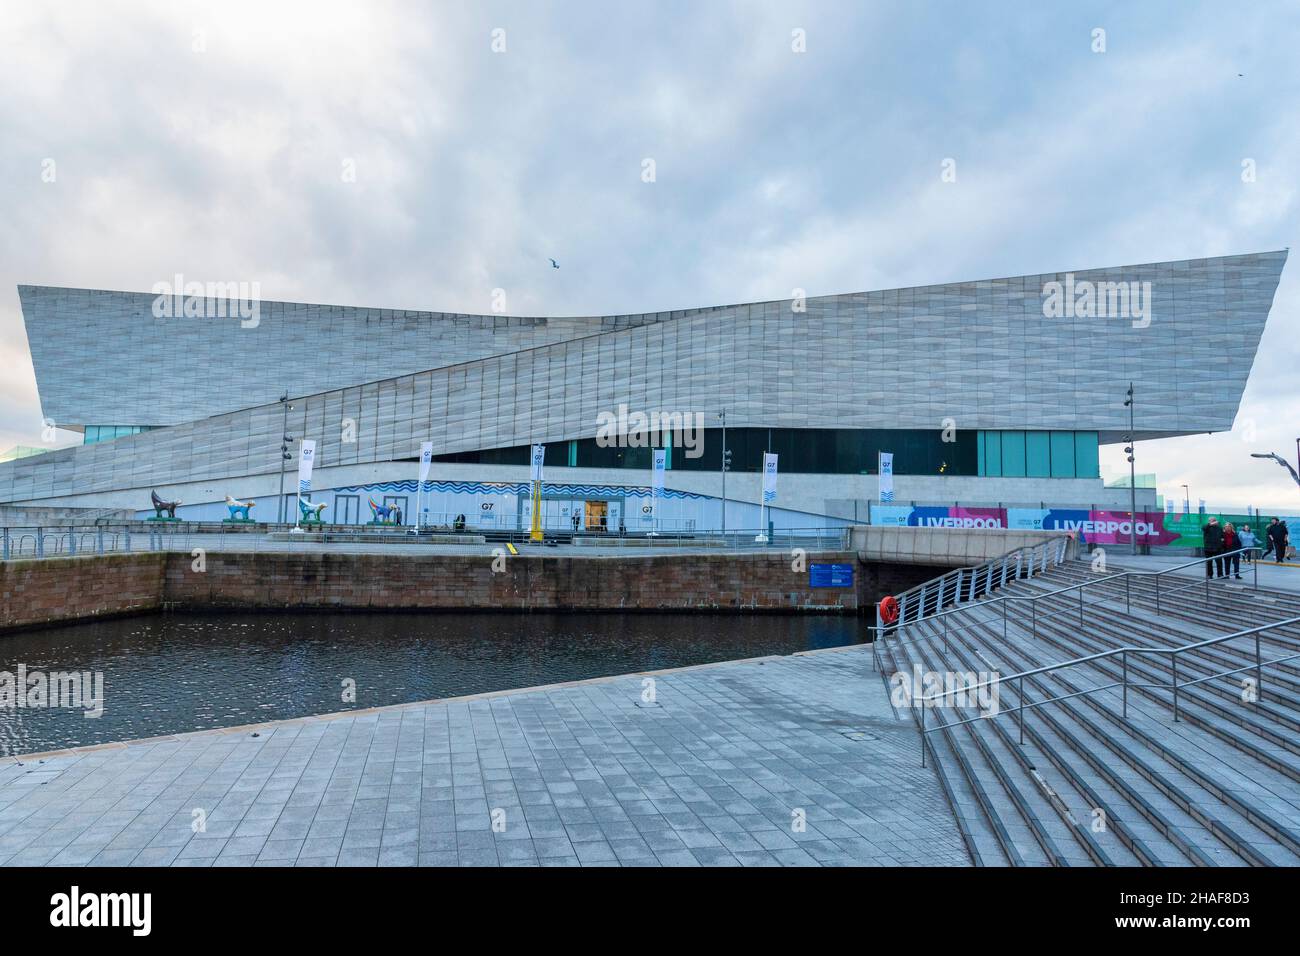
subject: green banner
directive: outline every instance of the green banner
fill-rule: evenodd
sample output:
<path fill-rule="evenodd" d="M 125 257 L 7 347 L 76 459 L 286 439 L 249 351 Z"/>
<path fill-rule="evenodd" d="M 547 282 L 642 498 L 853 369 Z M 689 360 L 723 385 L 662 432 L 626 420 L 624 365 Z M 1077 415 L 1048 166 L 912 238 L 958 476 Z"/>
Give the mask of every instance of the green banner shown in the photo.
<path fill-rule="evenodd" d="M 1196 514 L 1167 513 L 1164 517 L 1164 528 L 1167 533 L 1177 536 L 1167 544 L 1172 547 L 1191 548 L 1203 548 L 1203 529 L 1211 517 L 1217 517 L 1220 525 L 1233 524 L 1236 529 L 1248 526 L 1254 530 L 1258 545 L 1263 545 L 1264 531 L 1270 519 L 1239 514 L 1210 513 Z"/>

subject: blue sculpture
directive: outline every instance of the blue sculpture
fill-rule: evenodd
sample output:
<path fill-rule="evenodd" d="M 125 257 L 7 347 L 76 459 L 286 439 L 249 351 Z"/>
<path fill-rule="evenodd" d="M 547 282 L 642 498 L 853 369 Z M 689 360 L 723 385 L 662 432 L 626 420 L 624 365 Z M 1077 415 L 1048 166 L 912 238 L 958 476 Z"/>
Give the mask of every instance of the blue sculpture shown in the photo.
<path fill-rule="evenodd" d="M 368 497 L 368 502 L 374 516 L 370 524 L 400 525 L 402 519 L 401 509 L 396 504 L 388 505 L 377 504 L 372 498 Z"/>
<path fill-rule="evenodd" d="M 255 505 L 255 501 L 241 502 L 227 494 L 225 498 L 230 514 L 224 521 L 235 523 L 252 523 L 249 511 Z"/>
<path fill-rule="evenodd" d="M 298 502 L 300 510 L 302 524 L 323 524 L 321 516 L 323 510 L 327 507 L 327 503 L 315 503 L 299 497 Z"/>

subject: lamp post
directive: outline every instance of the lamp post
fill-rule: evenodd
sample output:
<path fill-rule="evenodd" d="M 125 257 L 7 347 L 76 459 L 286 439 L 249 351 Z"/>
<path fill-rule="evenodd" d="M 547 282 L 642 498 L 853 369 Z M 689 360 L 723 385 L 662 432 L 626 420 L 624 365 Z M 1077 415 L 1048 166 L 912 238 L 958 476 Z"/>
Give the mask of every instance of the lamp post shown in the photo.
<path fill-rule="evenodd" d="M 1184 502 L 1185 500 L 1184 514 L 1190 514 L 1190 501 L 1189 486 L 1185 484 L 1180 485 L 1184 490 L 1185 495 Z"/>
<path fill-rule="evenodd" d="M 1133 555 L 1137 555 L 1137 536 L 1135 463 L 1134 448 L 1135 444 L 1134 429 L 1134 392 L 1133 383 L 1129 382 L 1125 404 L 1129 411 L 1129 433 L 1125 437 L 1128 444 L 1124 449 L 1130 466 L 1131 509 L 1130 514 L 1131 544 L 1131 551 Z"/>
<path fill-rule="evenodd" d="M 289 448 L 289 443 L 294 439 L 287 433 L 287 414 L 293 407 L 288 400 L 287 392 L 278 399 L 283 407 L 281 455 L 280 470 L 278 515 L 277 523 L 285 523 L 284 511 L 285 503 L 285 498 L 283 490 L 286 462 L 292 458 Z"/>
<path fill-rule="evenodd" d="M 1275 453 L 1251 453 L 1251 457 L 1272 460 L 1286 469 L 1296 483 L 1300 486 L 1300 473 L 1290 465 L 1290 463 L 1281 456 Z M 1298 454 L 1300 454 L 1300 447 L 1298 447 Z M 1298 440 L 1298 446 L 1300 446 L 1300 440 Z"/>
<path fill-rule="evenodd" d="M 730 453 L 727 447 L 726 438 L 726 410 L 724 409 L 718 414 L 721 421 L 721 438 L 722 442 L 721 465 L 721 532 L 725 538 L 726 528 L 726 509 L 727 505 L 726 484 L 726 478 L 730 463 Z"/>

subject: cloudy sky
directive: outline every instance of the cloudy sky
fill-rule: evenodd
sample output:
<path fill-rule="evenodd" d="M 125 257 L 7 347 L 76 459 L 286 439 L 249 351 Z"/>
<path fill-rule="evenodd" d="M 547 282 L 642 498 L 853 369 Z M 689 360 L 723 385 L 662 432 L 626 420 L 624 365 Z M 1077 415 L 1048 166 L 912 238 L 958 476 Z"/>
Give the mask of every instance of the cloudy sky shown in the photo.
<path fill-rule="evenodd" d="M 489 313 L 491 289 L 506 288 L 510 313 L 594 315 L 787 297 L 796 286 L 811 295 L 1289 248 L 1300 211 L 1300 6 L 1289 0 L 1249 3 L 844 2 L 464 3 L 304 0 L 136 1 L 128 5 L 67 1 L 6 6 L 0 37 L 0 446 L 41 443 L 41 414 L 17 297 L 19 282 L 146 291 L 168 277 L 258 282 L 264 298 Z M 1247 457 L 1255 449 L 1295 454 L 1300 427 L 1300 261 L 1288 264 L 1233 433 L 1141 444 L 1139 471 L 1157 473 L 1160 490 L 1181 498 L 1183 482 L 1211 506 L 1300 511 L 1300 492 L 1279 467 Z M 1103 451 L 1103 472 L 1127 470 L 1117 448 Z M 956 182 L 941 182 L 943 160 L 956 160 Z M 643 182 L 644 159 L 654 160 L 655 182 Z M 105 349 L 149 347 L 125 337 Z"/>

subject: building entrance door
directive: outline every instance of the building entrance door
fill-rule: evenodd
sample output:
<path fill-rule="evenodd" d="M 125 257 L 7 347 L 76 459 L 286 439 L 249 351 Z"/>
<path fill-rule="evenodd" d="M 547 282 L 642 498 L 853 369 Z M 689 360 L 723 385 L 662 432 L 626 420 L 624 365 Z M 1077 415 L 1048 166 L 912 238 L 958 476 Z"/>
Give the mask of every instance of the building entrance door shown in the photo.
<path fill-rule="evenodd" d="M 359 524 L 359 495 L 336 495 L 335 501 L 334 514 L 335 523 L 347 525 L 354 525 Z"/>
<path fill-rule="evenodd" d="M 585 529 L 589 531 L 598 531 L 603 532 L 607 530 L 608 512 L 608 503 L 604 501 L 585 501 Z"/>

